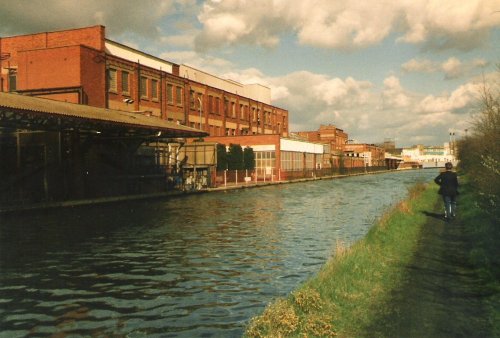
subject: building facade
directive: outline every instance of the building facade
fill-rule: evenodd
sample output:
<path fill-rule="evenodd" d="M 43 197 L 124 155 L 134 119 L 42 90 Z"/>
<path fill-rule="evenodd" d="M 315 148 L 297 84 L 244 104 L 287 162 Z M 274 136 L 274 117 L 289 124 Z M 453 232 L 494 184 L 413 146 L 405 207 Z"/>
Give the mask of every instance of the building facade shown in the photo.
<path fill-rule="evenodd" d="M 291 179 L 297 177 L 310 176 L 306 173 L 314 174 L 321 169 L 326 157 L 327 160 L 330 154 L 325 152 L 325 146 L 322 144 L 286 138 L 276 134 L 270 135 L 252 135 L 240 136 L 218 137 L 208 137 L 204 138 L 205 141 L 219 143 L 228 146 L 231 144 L 238 144 L 243 147 L 249 147 L 253 149 L 255 156 L 255 169 L 257 177 L 264 177 L 268 180 L 280 180 Z"/>
<path fill-rule="evenodd" d="M 345 155 L 351 158 L 353 168 L 354 167 L 379 167 L 381 168 L 386 166 L 385 159 L 385 150 L 381 147 L 371 144 L 345 144 Z"/>
<path fill-rule="evenodd" d="M 0 91 L 12 92 L 93 106 L 134 112 L 153 116 L 205 131 L 214 136 L 227 136 L 269 134 L 288 136 L 288 111 L 271 105 L 269 88 L 257 84 L 244 85 L 209 74 L 184 65 L 178 65 L 105 38 L 105 26 L 93 26 L 84 28 L 0 38 Z"/>

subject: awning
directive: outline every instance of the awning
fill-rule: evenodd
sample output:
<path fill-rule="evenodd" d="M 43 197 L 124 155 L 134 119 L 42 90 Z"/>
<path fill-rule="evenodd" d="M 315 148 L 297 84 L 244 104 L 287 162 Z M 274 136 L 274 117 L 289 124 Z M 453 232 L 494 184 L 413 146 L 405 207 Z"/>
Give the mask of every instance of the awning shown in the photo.
<path fill-rule="evenodd" d="M 117 110 L 94 107 L 17 94 L 0 92 L 0 127 L 8 128 L 53 131 L 69 131 L 99 133 L 122 137 L 138 136 L 143 137 L 173 138 L 202 137 L 209 134 L 197 129 L 188 127 L 154 117 L 141 114 Z"/>

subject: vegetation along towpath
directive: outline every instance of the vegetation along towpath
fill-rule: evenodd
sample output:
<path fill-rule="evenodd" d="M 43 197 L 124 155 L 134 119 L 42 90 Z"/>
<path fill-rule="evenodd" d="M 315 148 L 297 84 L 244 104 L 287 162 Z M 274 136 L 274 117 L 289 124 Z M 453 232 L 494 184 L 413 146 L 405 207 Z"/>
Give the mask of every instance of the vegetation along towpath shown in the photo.
<path fill-rule="evenodd" d="M 318 274 L 295 291 L 286 299 L 279 299 L 267 307 L 263 314 L 252 319 L 247 328 L 246 335 L 250 337 L 258 336 L 325 337 L 332 336 L 349 337 L 499 337 L 498 311 L 499 307 L 497 265 L 498 250 L 494 244 L 498 231 L 490 217 L 475 206 L 474 198 L 466 187 L 462 194 L 460 207 L 463 213 L 451 222 L 443 222 L 442 217 L 442 206 L 437 194 L 437 187 L 432 184 L 417 186 L 411 190 L 408 198 L 386 214 L 364 239 L 347 248 L 337 245 L 336 253 Z"/>

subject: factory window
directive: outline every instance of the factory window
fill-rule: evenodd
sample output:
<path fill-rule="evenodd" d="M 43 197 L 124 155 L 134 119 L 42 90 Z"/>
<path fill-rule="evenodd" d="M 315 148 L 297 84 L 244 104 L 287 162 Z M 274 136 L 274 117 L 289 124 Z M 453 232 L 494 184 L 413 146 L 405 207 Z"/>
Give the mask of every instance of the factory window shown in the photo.
<path fill-rule="evenodd" d="M 154 100 L 158 100 L 158 80 L 153 79 L 152 81 L 151 79 L 151 85 L 152 99 Z"/>
<path fill-rule="evenodd" d="M 190 90 L 190 108 L 192 109 L 196 109 L 195 102 L 195 94 L 194 90 Z"/>
<path fill-rule="evenodd" d="M 148 80 L 146 77 L 142 77 L 141 75 L 140 82 L 140 94 L 141 98 L 148 98 L 148 91 L 147 84 Z"/>
<path fill-rule="evenodd" d="M 13 69 L 9 70 L 9 91 L 12 92 L 16 91 L 17 89 L 17 75 L 16 70 L 11 70 Z"/>
<path fill-rule="evenodd" d="M 117 73 L 116 69 L 110 69 L 112 68 L 108 69 L 107 75 L 108 91 L 115 92 L 117 92 Z"/>
<path fill-rule="evenodd" d="M 176 103 L 178 106 L 182 106 L 182 88 L 178 86 L 176 88 Z"/>
<path fill-rule="evenodd" d="M 218 96 L 216 99 L 215 112 L 215 114 L 219 115 L 220 113 L 220 99 Z"/>
<path fill-rule="evenodd" d="M 167 94 L 166 92 L 167 97 L 167 101 L 169 104 L 173 104 L 173 85 L 169 84 L 167 84 Z"/>
<path fill-rule="evenodd" d="M 129 73 L 125 71 L 122 71 L 121 73 L 121 77 L 122 93 L 125 94 L 129 94 Z"/>

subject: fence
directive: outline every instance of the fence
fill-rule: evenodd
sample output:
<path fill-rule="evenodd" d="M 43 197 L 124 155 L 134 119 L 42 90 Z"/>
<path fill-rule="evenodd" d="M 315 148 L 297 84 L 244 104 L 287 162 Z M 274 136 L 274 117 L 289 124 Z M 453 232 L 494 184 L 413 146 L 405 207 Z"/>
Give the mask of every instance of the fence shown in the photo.
<path fill-rule="evenodd" d="M 231 185 L 237 185 L 256 184 L 266 182 L 275 182 L 302 179 L 327 177 L 343 175 L 352 175 L 380 171 L 387 170 L 386 166 L 380 167 L 365 167 L 343 168 L 303 169 L 305 170 L 277 170 L 273 168 L 269 170 L 231 170 L 217 171 L 213 187 L 219 187 Z"/>

